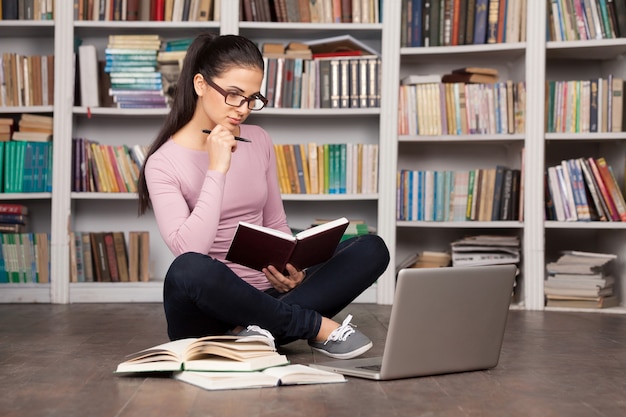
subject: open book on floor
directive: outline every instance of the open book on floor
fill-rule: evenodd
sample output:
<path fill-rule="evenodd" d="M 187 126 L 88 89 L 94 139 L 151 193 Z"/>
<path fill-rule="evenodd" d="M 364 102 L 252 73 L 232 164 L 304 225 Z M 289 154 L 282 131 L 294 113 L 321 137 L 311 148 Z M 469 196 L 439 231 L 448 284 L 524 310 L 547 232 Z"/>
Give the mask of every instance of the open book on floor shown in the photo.
<path fill-rule="evenodd" d="M 330 259 L 341 239 L 349 223 L 346 218 L 341 218 L 307 229 L 293 235 L 269 228 L 240 221 L 232 242 L 226 257 L 226 260 L 246 266 L 253 269 L 260 270 L 270 265 L 274 266 L 280 271 L 285 271 L 286 264 L 290 263 L 300 270 Z"/>
<path fill-rule="evenodd" d="M 209 390 L 239 389 L 250 388 L 272 387 L 282 385 L 293 385 L 316 384 L 334 383 L 347 382 L 344 376 L 336 373 L 312 368 L 308 366 L 300 364 L 289 365 L 269 368 L 262 371 L 252 372 L 240 372 L 236 373 L 228 372 L 207 372 L 187 371 L 177 372 L 173 375 L 175 379 Z"/>
<path fill-rule="evenodd" d="M 134 353 L 128 356 L 126 360 L 117 366 L 116 373 L 152 372 L 192 370 L 197 371 L 257 371 L 271 367 L 289 364 L 287 357 L 277 352 L 272 339 L 260 336 L 239 336 L 221 335 L 176 340 Z"/>

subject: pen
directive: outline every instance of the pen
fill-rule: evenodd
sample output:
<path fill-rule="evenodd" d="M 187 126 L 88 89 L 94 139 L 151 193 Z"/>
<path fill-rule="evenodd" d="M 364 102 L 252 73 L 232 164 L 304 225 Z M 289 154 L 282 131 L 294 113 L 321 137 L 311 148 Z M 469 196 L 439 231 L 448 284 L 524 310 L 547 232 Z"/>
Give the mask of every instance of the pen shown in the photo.
<path fill-rule="evenodd" d="M 234 139 L 238 141 L 244 142 L 248 142 L 250 143 L 253 142 L 249 139 L 244 138 L 236 136 L 234 136 Z M 211 132 L 211 130 L 205 129 L 203 129 L 202 132 L 208 134 L 212 133 Z"/>

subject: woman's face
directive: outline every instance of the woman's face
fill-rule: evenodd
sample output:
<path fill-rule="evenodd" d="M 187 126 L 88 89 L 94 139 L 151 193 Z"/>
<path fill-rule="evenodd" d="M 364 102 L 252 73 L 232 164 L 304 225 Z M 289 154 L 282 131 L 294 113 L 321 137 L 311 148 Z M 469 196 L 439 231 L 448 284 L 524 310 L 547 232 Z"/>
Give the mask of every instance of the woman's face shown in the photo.
<path fill-rule="evenodd" d="M 219 124 L 225 127 L 235 134 L 239 131 L 239 125 L 245 121 L 251 111 L 248 106 L 248 102 L 244 102 L 240 106 L 227 105 L 224 94 L 230 95 L 229 103 L 234 103 L 253 96 L 259 94 L 263 76 L 263 72 L 259 69 L 245 68 L 233 68 L 226 71 L 210 80 L 204 80 L 203 76 L 199 82 L 203 83 L 199 100 L 207 116 L 215 125 Z M 232 96 L 237 95 L 241 97 Z"/>

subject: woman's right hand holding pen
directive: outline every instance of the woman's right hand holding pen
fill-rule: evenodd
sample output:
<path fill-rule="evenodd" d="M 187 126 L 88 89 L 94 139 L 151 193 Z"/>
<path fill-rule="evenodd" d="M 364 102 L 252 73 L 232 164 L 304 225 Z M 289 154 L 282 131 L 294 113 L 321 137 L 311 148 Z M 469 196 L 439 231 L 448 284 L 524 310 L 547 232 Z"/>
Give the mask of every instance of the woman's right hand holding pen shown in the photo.
<path fill-rule="evenodd" d="M 211 131 L 211 133 L 206 136 L 206 147 L 209 158 L 209 165 L 207 169 L 225 173 L 229 170 L 232 154 L 237 149 L 237 142 L 232 132 L 220 125 L 216 125 Z"/>

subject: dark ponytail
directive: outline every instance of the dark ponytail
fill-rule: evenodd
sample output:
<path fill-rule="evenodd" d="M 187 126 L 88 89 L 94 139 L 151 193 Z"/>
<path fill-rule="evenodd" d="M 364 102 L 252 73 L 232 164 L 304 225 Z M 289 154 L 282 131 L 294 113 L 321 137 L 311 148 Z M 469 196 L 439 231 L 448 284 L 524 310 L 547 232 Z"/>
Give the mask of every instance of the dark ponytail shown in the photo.
<path fill-rule="evenodd" d="M 150 205 L 150 200 L 144 172 L 146 161 L 155 152 L 175 133 L 190 121 L 195 111 L 198 97 L 194 90 L 193 79 L 198 72 L 207 79 L 211 79 L 232 68 L 254 68 L 263 70 L 264 65 L 262 55 L 256 45 L 246 38 L 236 35 L 224 35 L 220 36 L 208 32 L 198 35 L 190 45 L 186 53 L 181 71 L 174 91 L 172 107 L 155 139 L 149 147 L 144 164 L 141 168 L 138 180 L 139 215 L 143 215 Z"/>

